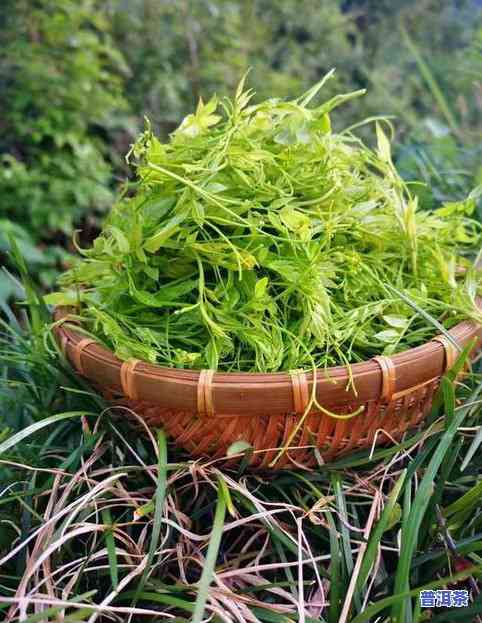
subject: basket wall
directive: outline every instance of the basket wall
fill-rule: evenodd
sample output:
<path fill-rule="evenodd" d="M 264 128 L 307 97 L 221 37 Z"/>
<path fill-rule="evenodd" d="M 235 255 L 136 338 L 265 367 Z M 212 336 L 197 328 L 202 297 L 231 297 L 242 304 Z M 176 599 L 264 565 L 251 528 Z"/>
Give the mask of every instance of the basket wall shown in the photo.
<path fill-rule="evenodd" d="M 316 467 L 319 461 L 314 450 L 316 446 L 323 461 L 328 462 L 344 454 L 374 445 L 386 445 L 400 440 L 406 431 L 419 425 L 430 410 L 439 381 L 435 380 L 387 402 L 373 401 L 366 403 L 363 412 L 348 419 L 337 419 L 319 412 L 310 412 L 290 444 L 290 449 L 283 453 L 276 463 L 276 468 L 303 467 Z M 252 467 L 267 468 L 284 446 L 299 423 L 299 416 L 291 414 L 269 416 L 263 415 L 253 415 L 237 418 L 219 416 L 207 419 L 193 413 L 166 409 L 144 401 L 121 400 L 116 403 L 127 407 L 145 420 L 149 427 L 153 428 L 162 426 L 170 437 L 194 457 L 210 456 L 214 459 L 225 457 L 228 449 L 234 442 L 241 440 L 248 442 L 254 449 L 249 461 Z M 350 410 L 354 411 L 361 405 L 353 404 Z"/>
<path fill-rule="evenodd" d="M 69 322 L 69 310 L 57 310 L 55 334 L 64 353 L 75 369 L 117 405 L 129 408 L 117 411 L 127 417 L 134 412 L 151 427 L 163 426 L 170 437 L 195 457 L 206 456 L 222 460 L 231 444 L 242 439 L 253 447 L 250 463 L 257 467 L 268 467 L 290 439 L 289 447 L 276 462 L 276 468 L 317 466 L 320 455 L 325 462 L 358 449 L 399 441 L 408 429 L 418 426 L 430 410 L 435 392 L 445 371 L 454 363 L 458 352 L 451 341 L 462 347 L 470 341 L 473 355 L 481 348 L 482 327 L 467 320 L 450 331 L 452 340 L 440 335 L 424 345 L 390 357 L 379 357 L 351 366 L 351 373 L 344 367 L 331 368 L 314 374 L 302 372 L 266 374 L 232 373 L 170 369 L 134 360 L 123 362 L 106 348 L 81 333 L 79 328 Z M 319 405 L 333 414 L 344 415 L 358 413 L 348 418 L 336 418 L 316 410 L 305 415 L 313 390 Z"/>

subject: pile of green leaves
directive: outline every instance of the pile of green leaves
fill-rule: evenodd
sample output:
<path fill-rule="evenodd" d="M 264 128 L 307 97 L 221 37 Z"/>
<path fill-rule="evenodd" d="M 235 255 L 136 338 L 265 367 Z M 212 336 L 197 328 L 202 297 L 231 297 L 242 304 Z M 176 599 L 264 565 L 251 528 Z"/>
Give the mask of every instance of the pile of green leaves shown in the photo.
<path fill-rule="evenodd" d="M 138 178 L 134 193 L 126 193 L 112 210 L 101 234 L 90 249 L 82 252 L 85 258 L 60 278 L 65 291 L 48 297 L 50 304 L 78 304 L 83 327 L 113 348 L 120 359 L 135 357 L 169 366 L 255 371 L 273 371 L 356 362 L 382 352 L 388 354 L 421 344 L 435 335 L 437 322 L 447 329 L 465 317 L 482 319 L 476 305 L 478 276 L 469 252 L 480 247 L 480 224 L 470 218 L 475 206 L 475 194 L 463 202 L 448 204 L 432 212 L 417 211 L 417 201 L 392 164 L 389 140 L 377 124 L 377 152 L 368 149 L 350 130 L 333 134 L 329 114 L 338 105 L 357 96 L 360 92 L 338 95 L 315 107 L 312 102 L 330 74 L 293 102 L 271 99 L 252 106 L 251 95 L 241 83 L 233 100 L 200 102 L 195 113 L 187 116 L 165 145 L 148 128 L 130 151 L 136 162 Z"/>

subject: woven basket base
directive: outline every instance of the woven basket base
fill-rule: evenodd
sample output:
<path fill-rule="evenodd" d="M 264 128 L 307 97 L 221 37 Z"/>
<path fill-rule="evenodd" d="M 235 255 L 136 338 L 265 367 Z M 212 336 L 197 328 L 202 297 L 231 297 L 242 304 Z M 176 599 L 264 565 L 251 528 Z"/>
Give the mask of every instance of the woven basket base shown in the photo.
<path fill-rule="evenodd" d="M 267 468 L 290 438 L 295 428 L 299 428 L 290 443 L 289 447 L 276 462 L 275 468 L 317 467 L 320 455 L 325 462 L 331 461 L 340 456 L 359 449 L 396 442 L 402 438 L 406 431 L 417 426 L 430 410 L 434 393 L 439 382 L 432 382 L 388 403 L 376 401 L 366 404 L 363 412 L 348 419 L 338 419 L 319 412 L 309 413 L 300 427 L 300 416 L 290 414 L 266 416 L 261 415 L 233 417 L 229 416 L 201 417 L 194 413 L 169 410 L 141 400 L 115 400 L 115 405 L 127 407 L 126 414 L 132 411 L 142 418 L 150 428 L 163 427 L 171 438 L 194 457 L 207 457 L 222 460 L 232 443 L 242 440 L 248 442 L 253 448 L 249 463 L 252 467 Z M 344 413 L 354 411 L 358 405 L 353 405 L 353 409 L 347 408 Z M 234 459 L 225 459 L 232 463 Z M 132 420 L 139 422 L 131 415 Z M 318 448 L 318 459 L 315 452 Z"/>

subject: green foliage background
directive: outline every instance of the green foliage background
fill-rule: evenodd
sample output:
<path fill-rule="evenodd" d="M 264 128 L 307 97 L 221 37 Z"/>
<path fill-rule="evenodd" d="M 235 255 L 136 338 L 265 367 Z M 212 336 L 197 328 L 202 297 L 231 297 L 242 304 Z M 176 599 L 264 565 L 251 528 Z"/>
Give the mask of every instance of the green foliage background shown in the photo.
<path fill-rule="evenodd" d="M 333 121 L 340 128 L 374 115 L 394 115 L 397 163 L 407 179 L 420 179 L 427 184 L 415 187 L 425 207 L 432 207 L 442 200 L 459 200 L 482 181 L 481 153 L 482 69 L 482 14 L 478 0 L 327 0 L 320 2 L 313 0 L 168 0 L 5 0 L 0 7 L 0 252 L 5 261 L 8 235 L 13 234 L 41 284 L 50 285 L 58 269 L 67 264 L 73 230 L 80 227 L 88 241 L 126 173 L 122 159 L 146 115 L 160 134 L 169 133 L 194 106 L 198 98 L 232 93 L 241 76 L 250 68 L 249 83 L 259 98 L 300 94 L 334 66 L 337 78 L 328 84 L 324 95 L 366 87 L 367 95 L 340 110 Z M 0 283 L 0 301 L 12 294 L 13 284 L 3 277 Z M 367 141 L 373 136 L 370 126 L 359 130 Z"/>
<path fill-rule="evenodd" d="M 0 264 L 9 269 L 9 234 L 15 238 L 20 254 L 14 254 L 23 282 L 18 294 L 29 303 L 29 318 L 7 304 L 17 288 L 5 271 L 0 271 L 0 524 L 0 555 L 45 524 L 45 508 L 57 504 L 55 491 L 62 491 L 64 506 L 92 493 L 93 485 L 103 486 L 101 499 L 67 517 L 93 529 L 53 550 L 41 571 L 52 577 L 63 565 L 78 561 L 79 580 L 67 596 L 79 600 L 82 592 L 96 589 L 95 604 L 108 597 L 132 571 L 117 564 L 132 560 L 132 570 L 149 550 L 151 573 L 141 603 L 157 609 L 165 601 L 190 620 L 193 609 L 200 611 L 199 569 L 204 569 L 213 521 L 217 467 L 195 466 L 182 454 L 170 450 L 168 504 L 164 504 L 166 461 L 152 471 L 153 448 L 121 418 L 104 417 L 106 403 L 56 356 L 45 336 L 51 317 L 27 272 L 45 289 L 69 263 L 74 231 L 81 228 L 80 245 L 87 246 L 128 173 L 123 159 L 147 115 L 158 133 L 167 135 L 193 108 L 199 96 L 231 94 L 243 73 L 250 67 L 249 84 L 261 97 L 299 95 L 334 66 L 337 72 L 324 94 L 366 88 L 367 95 L 340 109 L 332 120 L 338 129 L 375 115 L 393 115 L 395 162 L 405 178 L 425 182 L 415 187 L 425 208 L 462 198 L 482 183 L 482 1 L 476 0 L 1 0 L 0 5 Z M 285 565 L 301 552 L 296 540 L 305 533 L 308 548 L 328 559 L 318 568 L 334 580 L 324 584 L 330 605 L 317 620 L 337 623 L 359 552 L 360 536 L 370 521 L 374 492 L 387 502 L 368 540 L 351 608 L 357 623 L 372 620 L 382 611 L 397 621 L 453 621 L 482 612 L 480 593 L 468 610 L 421 612 L 416 587 L 441 587 L 444 579 L 469 566 L 480 587 L 482 437 L 480 363 L 474 374 L 475 392 L 468 394 L 466 377 L 456 402 L 450 383 L 456 375 L 450 372 L 426 430 L 408 435 L 402 445 L 363 451 L 313 473 L 286 472 L 269 480 L 245 475 L 242 466 L 223 494 L 245 527 L 223 536 L 220 553 L 223 568 L 237 572 L 258 563 L 260 551 L 270 568 L 258 587 L 229 581 L 235 606 L 251 597 L 250 612 L 263 621 L 298 621 L 298 614 L 276 615 L 270 607 L 281 586 L 297 602 L 298 568 Z M 14 595 L 32 560 L 22 551 L 2 569 L 0 596 Z M 67 524 L 60 525 L 30 543 L 38 554 L 64 534 Z M 92 575 L 83 564 L 105 547 L 109 569 Z M 113 603 L 114 607 L 135 605 L 140 597 L 127 582 Z M 165 509 L 173 527 L 178 522 L 201 537 L 194 541 L 160 523 Z M 91 617 L 92 609 L 65 612 L 65 622 Z M 54 596 L 64 595 L 64 576 L 55 575 Z M 139 557 L 124 558 L 125 542 L 135 543 Z M 131 521 L 141 502 L 148 511 L 140 521 Z M 125 473 L 122 488 L 104 480 Z M 372 142 L 374 130 L 368 126 L 357 131 Z M 412 603 L 399 593 L 410 587 L 415 591 Z M 19 443 L 13 434 L 33 426 Z M 165 456 L 165 442 L 158 436 L 159 454 Z M 212 534 L 219 539 L 221 526 L 215 520 Z M 314 582 L 311 570 L 300 578 Z M 187 570 L 187 578 L 179 578 L 180 568 Z M 39 607 L 29 620 L 39 620 Z M 1 614 L 10 604 L 0 603 Z"/>

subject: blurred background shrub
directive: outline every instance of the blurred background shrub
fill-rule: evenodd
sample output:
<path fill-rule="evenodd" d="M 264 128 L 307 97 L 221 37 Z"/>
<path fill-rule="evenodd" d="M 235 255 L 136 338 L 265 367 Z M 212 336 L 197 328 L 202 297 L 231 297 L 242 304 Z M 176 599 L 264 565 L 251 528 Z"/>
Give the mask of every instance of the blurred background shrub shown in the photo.
<path fill-rule="evenodd" d="M 6 234 L 13 234 L 29 263 L 35 265 L 42 280 L 48 283 L 58 260 L 62 258 L 62 244 L 85 215 L 106 209 L 112 200 L 112 134 L 122 126 L 122 117 L 130 108 L 123 94 L 125 77 L 129 70 L 120 51 L 109 35 L 110 26 L 106 14 L 92 2 L 84 0 L 5 0 L 0 6 L 0 106 L 1 112 L 0 165 L 0 252 L 7 247 Z M 8 282 L 3 280 L 4 288 L 8 288 Z"/>
<path fill-rule="evenodd" d="M 94 235 L 103 211 L 112 203 L 115 191 L 127 173 L 122 158 L 146 115 L 160 134 L 166 136 L 194 106 L 198 98 L 231 93 L 244 72 L 250 68 L 249 83 L 260 97 L 298 95 L 334 66 L 337 77 L 326 86 L 326 95 L 366 87 L 367 95 L 338 110 L 334 120 L 338 129 L 375 115 L 392 115 L 395 132 L 395 152 L 399 168 L 407 179 L 425 182 L 413 186 L 423 207 L 432 207 L 442 200 L 459 200 L 482 182 L 481 147 L 482 113 L 482 2 L 473 0 L 251 0 L 3 0 L 0 9 L 0 253 L 5 261 L 9 235 L 16 237 L 21 250 L 42 284 L 48 286 L 68 256 L 73 228 L 82 228 L 85 241 Z M 12 281 L 0 279 L 0 301 L 12 293 Z M 368 125 L 358 132 L 370 142 L 372 130 Z"/>

